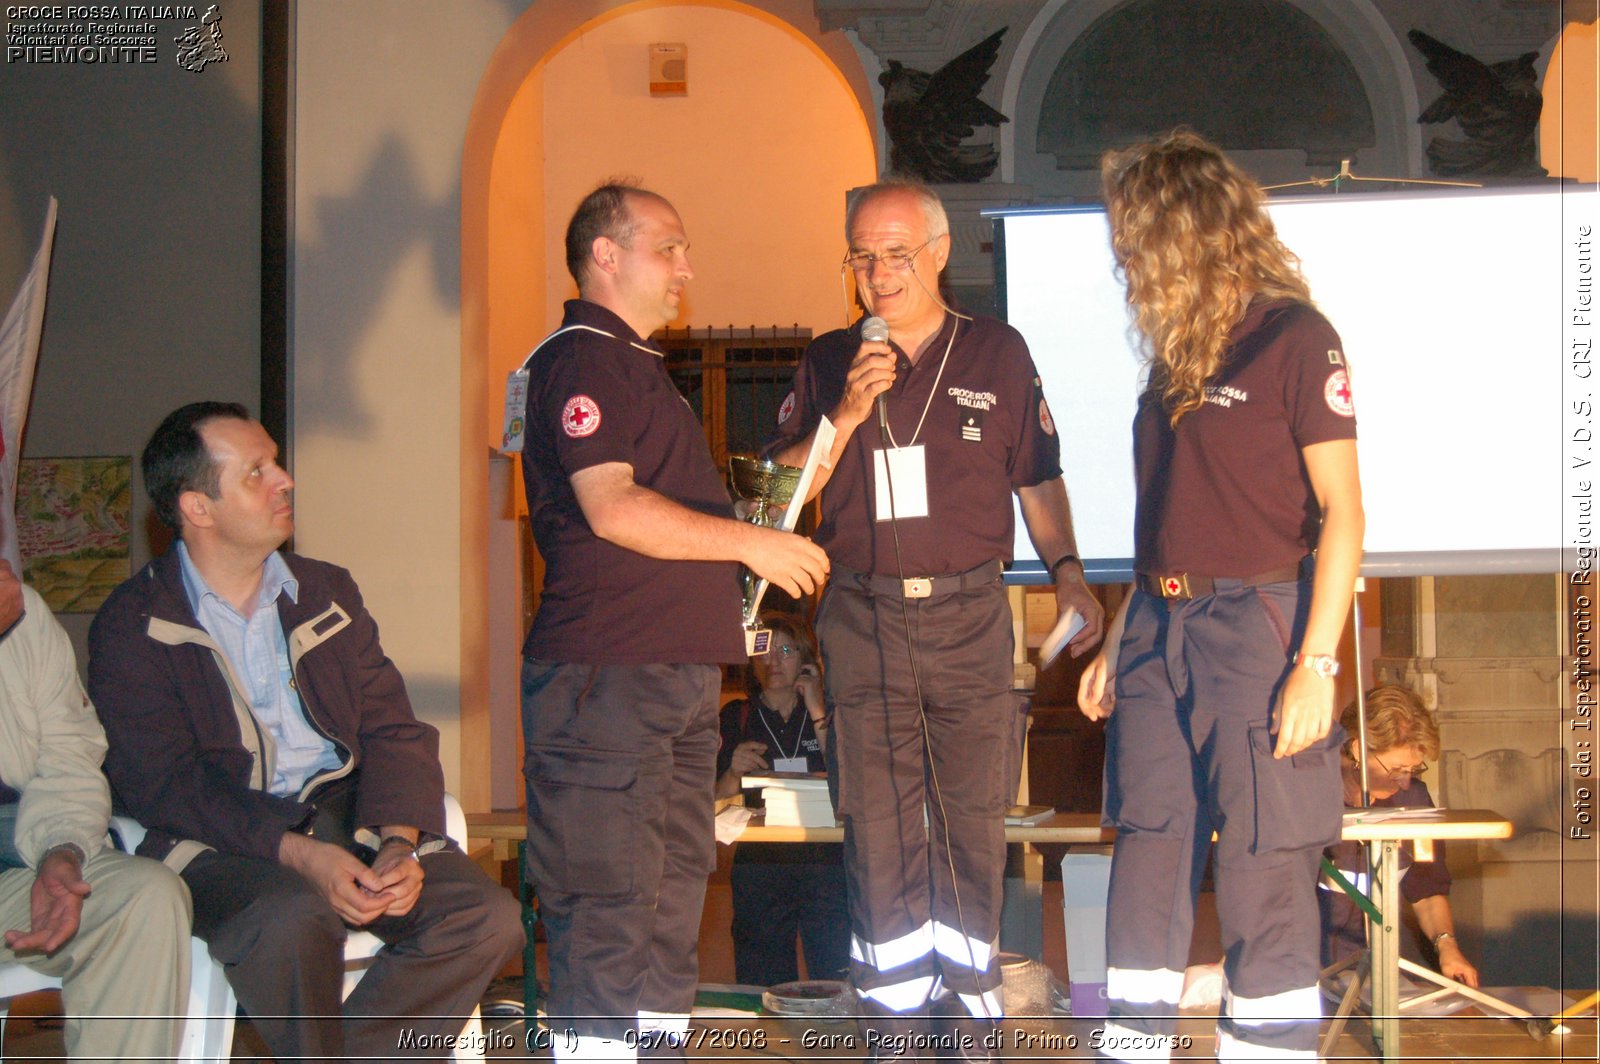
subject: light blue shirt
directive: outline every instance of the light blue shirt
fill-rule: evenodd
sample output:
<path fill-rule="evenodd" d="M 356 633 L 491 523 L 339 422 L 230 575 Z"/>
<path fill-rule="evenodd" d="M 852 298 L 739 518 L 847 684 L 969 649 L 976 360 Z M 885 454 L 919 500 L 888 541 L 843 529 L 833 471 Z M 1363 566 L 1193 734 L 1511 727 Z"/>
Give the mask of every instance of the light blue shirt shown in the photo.
<path fill-rule="evenodd" d="M 287 644 L 275 605 L 281 593 L 298 602 L 298 582 L 278 552 L 271 553 L 264 563 L 256 607 L 248 619 L 209 587 L 192 561 L 184 543 L 178 542 L 180 566 L 187 598 L 199 624 L 221 648 L 246 690 L 254 716 L 272 733 L 276 743 L 276 764 L 270 792 L 280 796 L 295 796 L 312 775 L 341 763 L 335 745 L 309 724 L 295 689 Z"/>

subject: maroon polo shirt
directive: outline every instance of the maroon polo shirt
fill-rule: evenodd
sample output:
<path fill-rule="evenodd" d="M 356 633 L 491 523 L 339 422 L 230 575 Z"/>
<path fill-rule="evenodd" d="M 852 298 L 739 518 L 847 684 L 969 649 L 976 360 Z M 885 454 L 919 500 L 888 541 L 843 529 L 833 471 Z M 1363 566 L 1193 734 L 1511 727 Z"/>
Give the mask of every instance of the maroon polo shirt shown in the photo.
<path fill-rule="evenodd" d="M 1256 300 L 1231 334 L 1223 368 L 1206 388 L 1204 405 L 1181 419 L 1175 431 L 1157 396 L 1148 389 L 1141 397 L 1133 425 L 1137 488 L 1135 569 L 1148 574 L 1187 572 L 1212 577 L 1250 577 L 1294 564 L 1317 546 L 1322 518 L 1300 452 L 1307 445 L 1356 437 L 1354 410 L 1340 338 L 1324 317 L 1311 306 L 1284 300 Z"/>
<path fill-rule="evenodd" d="M 540 660 L 592 664 L 724 663 L 745 661 L 736 563 L 664 560 L 637 553 L 596 537 L 586 521 L 568 479 L 579 470 L 614 461 L 631 465 L 635 482 L 693 510 L 720 517 L 734 516 L 723 478 L 713 464 L 700 422 L 673 384 L 659 351 L 610 311 L 587 300 L 567 301 L 563 326 L 586 325 L 612 335 L 577 329 L 548 340 L 531 358 L 522 467 L 534 536 L 547 568 L 539 608 L 523 653 Z"/>
<path fill-rule="evenodd" d="M 924 444 L 929 514 L 897 521 L 905 576 L 924 576 L 963 572 L 997 558 L 1010 562 L 1014 540 L 1013 491 L 1060 477 L 1059 442 L 1027 344 L 1015 329 L 992 318 L 961 319 L 949 314 L 915 365 L 897 345 L 897 380 L 886 396 L 889 421 L 898 445 Z M 890 576 L 898 572 L 890 522 L 876 520 L 874 454 L 884 446 L 875 416 L 856 430 L 822 494 L 822 520 L 815 537 L 836 567 Z M 848 369 L 861 343 L 858 325 L 819 336 L 808 348 L 795 378 L 793 395 L 781 406 L 778 436 L 768 447 L 769 454 L 803 438 L 841 401 Z"/>

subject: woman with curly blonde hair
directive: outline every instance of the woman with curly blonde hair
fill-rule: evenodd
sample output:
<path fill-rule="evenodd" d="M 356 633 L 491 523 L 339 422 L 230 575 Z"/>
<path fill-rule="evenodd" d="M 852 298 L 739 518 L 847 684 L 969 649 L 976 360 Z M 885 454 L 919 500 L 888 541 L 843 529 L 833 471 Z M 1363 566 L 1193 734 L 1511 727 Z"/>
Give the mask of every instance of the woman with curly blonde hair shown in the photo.
<path fill-rule="evenodd" d="M 1101 171 L 1114 248 L 1151 367 L 1134 422 L 1136 586 L 1080 686 L 1079 705 L 1092 720 L 1108 717 L 1105 814 L 1117 828 L 1107 926 L 1109 1020 L 1101 1051 L 1115 1059 L 1164 1059 L 1170 1050 L 1198 889 L 1217 832 L 1213 866 L 1229 990 L 1218 1023 L 1218 1060 L 1314 1060 L 1319 1017 L 1316 878 L 1321 849 L 1338 838 L 1342 805 L 1334 687 L 1338 646 L 1359 568 L 1364 521 L 1356 458 L 1354 411 L 1341 341 L 1312 303 L 1296 259 L 1278 240 L 1258 186 L 1215 147 L 1193 133 L 1179 131 L 1106 156 Z"/>

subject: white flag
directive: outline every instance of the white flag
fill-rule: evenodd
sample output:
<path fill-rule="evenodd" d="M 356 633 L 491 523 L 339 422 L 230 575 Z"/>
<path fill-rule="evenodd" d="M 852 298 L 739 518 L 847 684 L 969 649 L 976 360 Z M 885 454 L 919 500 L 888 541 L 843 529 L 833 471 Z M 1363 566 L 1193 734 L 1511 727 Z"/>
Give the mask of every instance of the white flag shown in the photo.
<path fill-rule="evenodd" d="M 15 514 L 17 473 L 22 438 L 29 406 L 42 329 L 58 205 L 55 197 L 50 198 L 40 243 L 32 264 L 0 326 L 0 556 L 9 561 L 20 578 L 22 571 Z"/>

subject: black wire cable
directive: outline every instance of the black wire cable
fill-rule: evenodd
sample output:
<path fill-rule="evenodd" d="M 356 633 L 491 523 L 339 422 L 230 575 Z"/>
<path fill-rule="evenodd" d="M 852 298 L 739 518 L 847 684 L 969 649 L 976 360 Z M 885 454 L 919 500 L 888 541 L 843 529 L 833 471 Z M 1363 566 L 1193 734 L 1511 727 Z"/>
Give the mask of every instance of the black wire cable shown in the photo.
<path fill-rule="evenodd" d="M 1001 1018 L 991 1014 L 987 1001 L 970 936 L 966 929 L 958 877 L 951 852 L 949 826 L 931 743 L 915 642 L 912 636 L 910 611 L 904 591 L 905 575 L 901 543 L 898 533 L 898 516 L 894 494 L 892 470 L 888 455 L 892 447 L 886 421 L 881 425 L 884 448 L 884 476 L 889 502 L 889 521 L 896 562 L 896 572 L 901 586 L 899 600 L 906 641 L 907 654 L 914 686 L 924 754 L 932 797 L 938 810 L 946 861 L 949 872 L 959 931 L 968 954 L 969 967 L 973 970 L 977 988 L 976 997 L 982 1005 L 985 1019 L 996 1022 Z"/>

